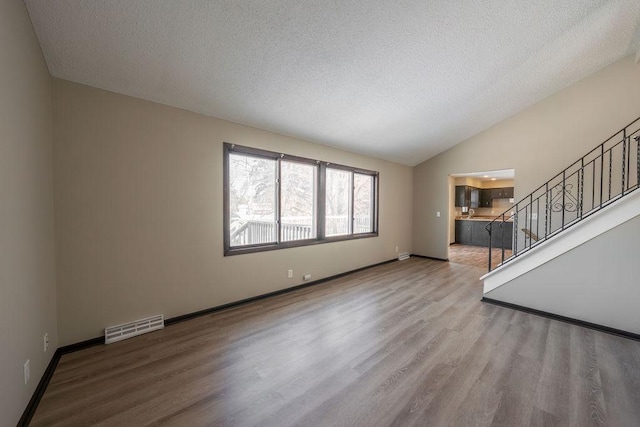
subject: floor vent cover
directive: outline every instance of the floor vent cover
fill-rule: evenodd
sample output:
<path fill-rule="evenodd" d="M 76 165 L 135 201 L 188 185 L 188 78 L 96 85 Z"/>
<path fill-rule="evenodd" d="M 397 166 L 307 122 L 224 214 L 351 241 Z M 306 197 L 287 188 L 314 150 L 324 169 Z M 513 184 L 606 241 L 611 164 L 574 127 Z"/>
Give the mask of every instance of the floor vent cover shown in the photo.
<path fill-rule="evenodd" d="M 164 322 L 163 315 L 158 315 L 119 325 L 112 326 L 105 328 L 105 344 L 109 344 L 149 332 L 164 328 Z"/>
<path fill-rule="evenodd" d="M 400 253 L 398 256 L 398 260 L 400 261 L 404 260 L 409 259 L 410 256 L 409 253 L 405 252 L 404 253 Z"/>

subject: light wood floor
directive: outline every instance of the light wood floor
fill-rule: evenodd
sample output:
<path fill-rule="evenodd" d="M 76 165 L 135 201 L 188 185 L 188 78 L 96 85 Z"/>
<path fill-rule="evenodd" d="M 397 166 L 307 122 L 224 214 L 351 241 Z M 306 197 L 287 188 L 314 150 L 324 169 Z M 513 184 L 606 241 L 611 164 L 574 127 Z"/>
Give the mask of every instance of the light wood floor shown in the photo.
<path fill-rule="evenodd" d="M 640 426 L 640 343 L 481 302 L 480 268 L 432 260 L 412 258 L 359 272 L 333 281 L 178 324 L 159 331 L 111 345 L 94 347 L 63 356 L 31 425 L 86 425 L 135 426 L 153 424 L 184 426 L 215 425 L 243 426 L 334 425 L 350 426 L 405 425 L 516 425 Z"/>
<path fill-rule="evenodd" d="M 484 269 L 483 274 L 487 272 L 488 264 L 488 247 L 484 247 L 456 244 L 450 244 L 448 254 L 448 259 L 452 262 L 479 267 Z M 492 248 L 492 269 L 498 266 L 502 261 L 502 250 L 500 249 Z M 505 260 L 512 255 L 512 250 L 506 248 L 504 256 Z"/>

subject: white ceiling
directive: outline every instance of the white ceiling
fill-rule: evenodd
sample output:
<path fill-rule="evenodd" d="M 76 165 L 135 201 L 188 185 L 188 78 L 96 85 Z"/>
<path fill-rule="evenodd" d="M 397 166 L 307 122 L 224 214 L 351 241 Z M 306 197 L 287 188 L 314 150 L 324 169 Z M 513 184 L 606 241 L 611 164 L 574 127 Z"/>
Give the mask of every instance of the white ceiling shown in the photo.
<path fill-rule="evenodd" d="M 640 0 L 494 0 L 478 1 L 372 0 L 348 1 L 326 0 L 64 0 L 25 0 L 52 76 L 53 76 L 349 150 L 410 165 L 421 162 L 633 52 L 640 48 Z M 250 146 L 252 141 L 232 141 Z"/>

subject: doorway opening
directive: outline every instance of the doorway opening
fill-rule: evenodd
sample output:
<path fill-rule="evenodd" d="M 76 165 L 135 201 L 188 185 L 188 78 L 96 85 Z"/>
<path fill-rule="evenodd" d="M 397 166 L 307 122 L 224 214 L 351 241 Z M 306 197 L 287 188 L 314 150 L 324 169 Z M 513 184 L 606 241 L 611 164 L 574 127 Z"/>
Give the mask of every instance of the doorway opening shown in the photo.
<path fill-rule="evenodd" d="M 449 210 L 448 233 L 449 239 L 448 258 L 451 262 L 485 268 L 488 266 L 488 251 L 490 240 L 492 244 L 492 265 L 500 264 L 504 247 L 504 260 L 511 256 L 511 245 L 513 233 L 513 224 L 510 220 L 515 199 L 515 169 L 505 169 L 504 170 L 457 173 L 449 175 Z M 497 234 L 490 236 L 486 228 L 487 224 L 505 213 L 501 226 L 500 242 L 496 241 Z"/>

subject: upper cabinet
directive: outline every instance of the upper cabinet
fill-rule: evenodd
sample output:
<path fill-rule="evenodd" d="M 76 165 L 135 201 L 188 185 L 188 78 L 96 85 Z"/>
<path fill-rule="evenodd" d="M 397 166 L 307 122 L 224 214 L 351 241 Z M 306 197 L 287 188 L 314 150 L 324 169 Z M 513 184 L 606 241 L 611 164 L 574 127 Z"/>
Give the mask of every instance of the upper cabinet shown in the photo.
<path fill-rule="evenodd" d="M 486 189 L 481 189 L 469 186 L 455 186 L 455 207 L 468 207 L 472 208 L 485 207 L 492 207 L 494 199 L 499 199 L 514 198 L 514 187 L 510 187 Z"/>
<path fill-rule="evenodd" d="M 492 196 L 491 198 L 492 190 L 490 189 L 481 189 L 480 192 L 480 207 L 492 207 Z"/>
<path fill-rule="evenodd" d="M 473 187 L 468 187 L 469 189 L 470 196 L 469 200 L 469 204 L 470 208 L 478 208 L 480 203 L 480 189 Z"/>
<path fill-rule="evenodd" d="M 459 207 L 468 206 L 467 202 L 467 198 L 466 194 L 467 186 L 456 186 L 455 189 L 455 207 Z"/>
<path fill-rule="evenodd" d="M 514 187 L 507 187 L 503 188 L 503 197 L 501 198 L 514 198 Z"/>
<path fill-rule="evenodd" d="M 491 199 L 513 198 L 514 196 L 514 187 L 505 187 L 503 188 L 497 188 L 491 189 Z"/>
<path fill-rule="evenodd" d="M 465 207 L 476 208 L 480 207 L 480 189 L 474 187 L 468 186 L 455 186 L 455 207 Z"/>

